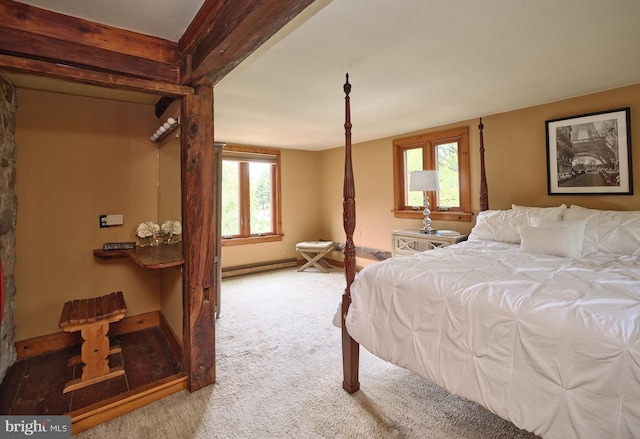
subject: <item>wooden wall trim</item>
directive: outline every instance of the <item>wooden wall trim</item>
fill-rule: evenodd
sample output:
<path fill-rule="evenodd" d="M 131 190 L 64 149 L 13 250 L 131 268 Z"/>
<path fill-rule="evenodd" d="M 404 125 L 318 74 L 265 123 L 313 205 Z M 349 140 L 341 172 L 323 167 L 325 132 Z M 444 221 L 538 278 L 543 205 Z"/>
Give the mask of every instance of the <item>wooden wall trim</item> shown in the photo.
<path fill-rule="evenodd" d="M 72 436 L 81 432 L 118 417 L 170 395 L 186 389 L 186 384 L 187 378 L 182 374 L 177 374 L 166 378 L 160 381 L 109 399 L 84 408 L 79 409 L 68 414 L 71 418 L 72 424 Z"/>
<path fill-rule="evenodd" d="M 54 333 L 40 336 L 16 342 L 15 344 L 18 360 L 32 357 L 58 350 L 81 344 L 82 340 L 79 331 L 71 333 L 61 331 Z M 154 311 L 147 313 L 126 317 L 119 321 L 110 325 L 108 335 L 110 337 L 153 327 L 160 325 L 160 311 Z"/>
<path fill-rule="evenodd" d="M 159 325 L 163 332 L 166 336 L 174 353 L 178 359 L 183 359 L 183 354 L 182 345 L 180 339 L 172 326 L 164 315 L 160 312 Z"/>

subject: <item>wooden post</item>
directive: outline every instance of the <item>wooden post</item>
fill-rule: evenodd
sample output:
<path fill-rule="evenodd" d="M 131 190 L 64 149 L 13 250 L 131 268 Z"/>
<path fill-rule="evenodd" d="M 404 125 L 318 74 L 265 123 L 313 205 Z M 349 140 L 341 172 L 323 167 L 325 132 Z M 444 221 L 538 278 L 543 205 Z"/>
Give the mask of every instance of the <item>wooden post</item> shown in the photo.
<path fill-rule="evenodd" d="M 188 387 L 191 392 L 215 383 L 215 295 L 218 279 L 215 275 L 215 264 L 216 246 L 220 237 L 216 235 L 216 208 L 215 195 L 217 191 L 215 175 L 217 166 L 213 134 L 213 87 L 204 85 L 196 87 L 194 94 L 182 98 L 181 113 L 181 145 L 182 217 L 184 226 L 183 237 L 183 254 L 185 262 L 183 269 L 183 364 L 188 374 Z"/>
<path fill-rule="evenodd" d="M 343 220 L 346 239 L 344 250 L 344 266 L 347 285 L 342 298 L 341 314 L 343 366 L 343 372 L 344 376 L 343 387 L 348 393 L 353 393 L 359 390 L 358 374 L 359 370 L 359 344 L 353 340 L 347 331 L 345 321 L 346 315 L 351 302 L 350 287 L 355 278 L 356 256 L 356 251 L 353 239 L 356 219 L 355 202 L 355 186 L 352 165 L 351 135 L 350 106 L 350 99 L 349 95 L 351 88 L 347 74 L 344 86 L 345 98 L 345 167 L 343 191 Z"/>
<path fill-rule="evenodd" d="M 479 122 L 480 146 L 480 180 L 480 211 L 484 211 L 489 209 L 488 203 L 488 191 L 485 168 L 485 156 L 484 158 L 485 150 L 484 145 L 483 130 L 484 126 L 482 122 L 482 118 L 481 117 Z"/>

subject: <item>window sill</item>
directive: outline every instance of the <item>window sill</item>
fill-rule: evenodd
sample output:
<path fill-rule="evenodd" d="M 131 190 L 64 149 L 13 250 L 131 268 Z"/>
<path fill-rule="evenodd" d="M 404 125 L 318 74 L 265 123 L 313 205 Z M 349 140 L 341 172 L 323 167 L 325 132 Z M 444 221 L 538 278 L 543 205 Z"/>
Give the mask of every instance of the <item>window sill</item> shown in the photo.
<path fill-rule="evenodd" d="M 280 241 L 282 240 L 283 235 L 269 235 L 265 236 L 257 236 L 238 238 L 223 238 L 221 244 L 223 247 L 227 246 L 231 246 L 251 244 Z"/>
<path fill-rule="evenodd" d="M 437 221 L 451 221 L 470 222 L 472 217 L 471 212 L 451 211 L 431 211 L 430 218 Z M 423 209 L 418 210 L 394 210 L 394 215 L 396 218 L 400 218 L 423 219 Z"/>

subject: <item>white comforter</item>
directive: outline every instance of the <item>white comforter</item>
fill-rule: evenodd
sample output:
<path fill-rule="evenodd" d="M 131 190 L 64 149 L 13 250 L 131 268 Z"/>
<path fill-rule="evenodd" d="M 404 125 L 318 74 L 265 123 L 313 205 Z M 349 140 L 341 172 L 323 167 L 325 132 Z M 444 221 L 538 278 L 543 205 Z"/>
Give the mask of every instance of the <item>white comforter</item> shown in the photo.
<path fill-rule="evenodd" d="M 470 241 L 412 256 L 392 259 L 368 266 L 359 273 L 351 288 L 352 302 L 346 321 L 349 334 L 365 348 L 379 357 L 415 372 L 453 393 L 477 402 L 520 427 L 549 439 L 588 438 L 640 438 L 640 257 L 599 253 L 579 260 L 521 252 L 517 245 L 485 241 Z"/>

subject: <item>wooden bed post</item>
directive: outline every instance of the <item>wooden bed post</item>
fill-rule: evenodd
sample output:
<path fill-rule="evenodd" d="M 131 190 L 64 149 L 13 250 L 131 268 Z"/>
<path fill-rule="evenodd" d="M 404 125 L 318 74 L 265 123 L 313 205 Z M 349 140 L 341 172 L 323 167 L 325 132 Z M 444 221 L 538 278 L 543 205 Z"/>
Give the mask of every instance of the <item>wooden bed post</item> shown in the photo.
<path fill-rule="evenodd" d="M 484 147 L 483 130 L 484 126 L 482 122 L 482 118 L 480 118 L 479 126 L 478 126 L 480 134 L 480 173 L 481 171 L 480 180 L 480 211 L 484 211 L 489 209 L 488 202 L 488 190 L 486 178 L 485 165 L 484 155 L 485 151 Z"/>
<path fill-rule="evenodd" d="M 351 302 L 350 288 L 355 278 L 356 258 L 356 252 L 353 240 L 356 213 L 355 208 L 355 188 L 352 164 L 350 106 L 350 99 L 349 94 L 351 90 L 347 74 L 344 86 L 345 100 L 345 167 L 343 191 L 343 221 L 346 238 L 344 249 L 344 264 L 346 280 L 346 288 L 342 297 L 341 316 L 342 340 L 343 370 L 343 388 L 349 393 L 353 393 L 359 390 L 358 372 L 359 368 L 359 345 L 347 332 L 345 320 L 348 309 Z"/>

